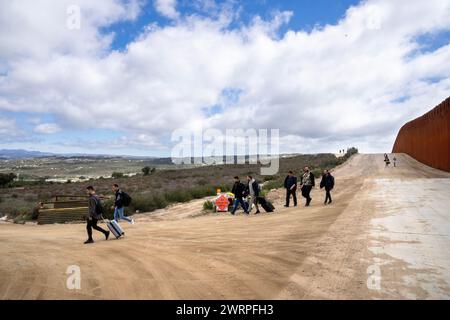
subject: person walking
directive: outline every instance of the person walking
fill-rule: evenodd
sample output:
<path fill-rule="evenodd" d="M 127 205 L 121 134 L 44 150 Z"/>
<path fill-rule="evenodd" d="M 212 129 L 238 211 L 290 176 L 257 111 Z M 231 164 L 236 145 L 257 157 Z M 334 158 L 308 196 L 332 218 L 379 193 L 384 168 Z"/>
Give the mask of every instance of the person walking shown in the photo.
<path fill-rule="evenodd" d="M 297 198 L 296 194 L 297 188 L 297 177 L 295 176 L 294 175 L 293 171 L 289 171 L 284 181 L 284 186 L 286 190 L 286 202 L 285 207 L 289 207 L 291 194 L 292 195 L 295 208 L 297 205 Z"/>
<path fill-rule="evenodd" d="M 83 243 L 86 244 L 94 243 L 92 235 L 92 228 L 104 234 L 107 241 L 111 232 L 103 229 L 97 225 L 99 219 L 102 219 L 103 209 L 101 202 L 99 198 L 96 194 L 94 187 L 88 186 L 86 189 L 89 196 L 89 208 L 86 227 L 88 236 L 88 240 Z"/>
<path fill-rule="evenodd" d="M 323 173 L 322 179 L 320 183 L 320 189 L 325 188 L 326 194 L 324 204 L 332 204 L 331 191 L 334 187 L 334 178 L 329 171 L 330 170 L 324 170 L 324 175 Z"/>
<path fill-rule="evenodd" d="M 313 174 L 310 170 L 308 166 L 304 166 L 304 173 L 301 179 L 300 186 L 302 192 L 302 196 L 306 199 L 306 203 L 305 206 L 310 206 L 312 199 L 310 195 L 310 193 L 312 189 L 315 185 L 315 178 Z"/>
<path fill-rule="evenodd" d="M 256 211 L 255 214 L 259 214 L 260 212 L 258 204 L 258 198 L 260 194 L 259 184 L 251 175 L 247 176 L 248 186 L 248 192 L 251 197 L 252 203 L 256 207 Z M 250 212 L 252 208 L 249 208 L 249 212 Z"/>
<path fill-rule="evenodd" d="M 125 220 L 131 224 L 135 223 L 133 219 L 125 216 L 124 214 L 125 204 L 125 198 L 128 197 L 119 187 L 118 184 L 113 184 L 112 189 L 112 190 L 115 194 L 115 200 L 113 208 L 114 210 L 114 219 L 117 223 L 121 219 Z"/>
<path fill-rule="evenodd" d="M 245 203 L 243 199 L 245 196 L 245 192 L 246 188 L 244 184 L 240 182 L 240 180 L 238 176 L 234 177 L 235 182 L 232 189 L 232 193 L 233 193 L 235 197 L 233 211 L 230 213 L 234 215 L 239 205 L 241 205 L 241 206 L 246 214 L 249 214 L 248 208 L 246 203 Z"/>
<path fill-rule="evenodd" d="M 387 154 L 384 154 L 384 158 L 386 158 L 384 160 L 386 168 L 387 167 L 389 166 L 390 162 L 389 158 Z"/>

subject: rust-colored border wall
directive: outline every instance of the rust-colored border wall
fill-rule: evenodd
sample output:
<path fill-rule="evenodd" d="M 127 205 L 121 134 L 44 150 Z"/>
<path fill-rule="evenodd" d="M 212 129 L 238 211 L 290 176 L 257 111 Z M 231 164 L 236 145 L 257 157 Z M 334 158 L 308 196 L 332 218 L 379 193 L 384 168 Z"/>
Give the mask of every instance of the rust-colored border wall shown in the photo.
<path fill-rule="evenodd" d="M 400 129 L 393 148 L 393 153 L 405 153 L 425 164 L 432 167 L 450 172 L 450 97 L 439 105 L 424 115 L 414 120 L 407 123 Z"/>

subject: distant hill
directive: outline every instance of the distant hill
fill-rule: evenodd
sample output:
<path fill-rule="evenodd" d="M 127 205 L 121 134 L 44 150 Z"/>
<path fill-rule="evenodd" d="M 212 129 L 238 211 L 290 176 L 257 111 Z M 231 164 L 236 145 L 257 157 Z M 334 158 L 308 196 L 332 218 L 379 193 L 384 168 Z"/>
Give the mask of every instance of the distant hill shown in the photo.
<path fill-rule="evenodd" d="M 36 151 L 31 151 L 19 149 L 1 149 L 0 152 L 0 158 L 7 159 L 13 159 L 32 158 L 43 157 L 54 156 L 55 154 Z"/>
<path fill-rule="evenodd" d="M 135 160 L 144 160 L 148 161 L 152 164 L 157 165 L 172 165 L 172 159 L 167 157 L 165 158 L 139 156 L 119 155 L 95 154 L 87 154 L 77 153 L 67 154 L 47 153 L 49 152 L 32 151 L 20 149 L 0 149 L 0 160 L 32 159 L 35 158 L 53 158 L 64 161 L 69 159 L 90 160 L 120 159 Z"/>

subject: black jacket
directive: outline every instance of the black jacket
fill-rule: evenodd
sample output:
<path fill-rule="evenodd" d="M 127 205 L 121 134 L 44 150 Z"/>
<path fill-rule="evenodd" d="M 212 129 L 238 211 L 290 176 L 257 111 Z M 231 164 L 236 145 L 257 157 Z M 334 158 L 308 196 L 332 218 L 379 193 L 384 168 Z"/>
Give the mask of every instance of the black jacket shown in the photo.
<path fill-rule="evenodd" d="M 284 182 L 284 186 L 286 189 L 290 189 L 293 185 L 297 186 L 297 177 L 293 176 L 291 178 L 288 174 L 288 177 L 287 175 Z"/>
<path fill-rule="evenodd" d="M 232 189 L 232 192 L 235 196 L 235 198 L 240 199 L 244 198 L 245 197 L 246 189 L 245 185 L 243 183 L 239 182 L 235 182 Z"/>
<path fill-rule="evenodd" d="M 334 187 L 334 178 L 329 172 L 328 174 L 324 174 L 320 183 L 320 188 L 324 188 L 327 190 L 332 190 Z"/>
<path fill-rule="evenodd" d="M 122 192 L 123 191 L 120 190 L 116 191 L 115 195 L 115 199 L 114 206 L 118 208 L 119 209 L 121 209 L 123 206 L 123 199 Z"/>
<path fill-rule="evenodd" d="M 254 196 L 257 197 L 259 197 L 259 183 L 255 180 L 252 184 L 252 188 L 254 192 Z M 245 194 L 250 194 L 250 182 L 249 182 L 246 188 Z"/>

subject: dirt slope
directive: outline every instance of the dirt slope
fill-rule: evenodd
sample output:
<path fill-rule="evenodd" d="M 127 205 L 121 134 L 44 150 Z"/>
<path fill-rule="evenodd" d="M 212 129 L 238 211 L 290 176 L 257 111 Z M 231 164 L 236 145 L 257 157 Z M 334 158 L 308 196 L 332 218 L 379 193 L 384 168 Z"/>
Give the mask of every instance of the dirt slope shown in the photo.
<path fill-rule="evenodd" d="M 323 192 L 314 189 L 312 207 L 282 208 L 284 193 L 278 190 L 271 194 L 277 208 L 276 214 L 251 215 L 201 214 L 202 201 L 194 201 L 186 205 L 178 205 L 146 215 L 135 216 L 137 223 L 133 226 L 123 223 L 127 236 L 120 240 L 103 241 L 102 235 L 95 234 L 96 244 L 88 246 L 81 244 L 85 238 L 85 230 L 82 224 L 45 226 L 0 224 L 0 299 L 275 299 L 279 298 L 296 299 L 324 298 L 328 299 L 377 298 L 450 298 L 450 201 L 448 197 L 450 189 L 450 174 L 427 167 L 404 155 L 398 155 L 398 168 L 384 168 L 383 155 L 357 155 L 334 172 L 337 183 L 332 206 L 323 206 Z M 69 290 L 66 286 L 66 270 L 71 264 L 81 267 L 81 290 Z"/>

